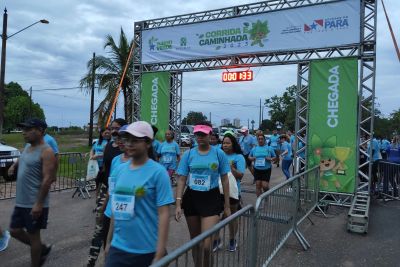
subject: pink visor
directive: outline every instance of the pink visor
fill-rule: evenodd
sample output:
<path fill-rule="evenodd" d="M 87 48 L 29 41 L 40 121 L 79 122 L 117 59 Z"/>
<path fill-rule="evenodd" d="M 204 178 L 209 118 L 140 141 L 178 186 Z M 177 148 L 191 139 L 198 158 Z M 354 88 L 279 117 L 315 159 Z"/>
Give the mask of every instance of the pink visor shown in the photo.
<path fill-rule="evenodd" d="M 196 125 L 194 128 L 193 133 L 201 132 L 208 135 L 209 134 L 212 132 L 212 128 L 210 126 L 204 125 Z"/>

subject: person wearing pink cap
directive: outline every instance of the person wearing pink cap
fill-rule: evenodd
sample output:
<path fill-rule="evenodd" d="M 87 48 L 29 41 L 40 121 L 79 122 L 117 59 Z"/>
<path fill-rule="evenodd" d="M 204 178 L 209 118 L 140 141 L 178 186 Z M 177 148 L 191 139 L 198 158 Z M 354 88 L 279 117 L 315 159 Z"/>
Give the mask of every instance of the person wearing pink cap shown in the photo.
<path fill-rule="evenodd" d="M 226 154 L 220 149 L 210 145 L 210 135 L 212 132 L 212 128 L 209 122 L 202 122 L 194 127 L 194 133 L 197 139 L 198 147 L 186 151 L 182 157 L 177 171 L 179 178 L 176 193 L 176 206 L 175 217 L 178 222 L 182 214 L 182 208 L 186 219 L 190 235 L 192 239 L 213 226 L 219 222 L 220 216 L 223 210 L 226 217 L 230 216 L 229 182 L 227 174 L 231 170 Z M 212 236 L 193 249 L 192 255 L 196 266 L 212 266 L 210 254 L 211 252 Z M 221 199 L 219 189 L 219 179 L 221 179 L 224 193 L 224 203 Z M 185 187 L 185 192 L 183 193 Z"/>
<path fill-rule="evenodd" d="M 114 189 L 111 198 L 111 221 L 106 250 L 106 267 L 142 267 L 150 265 L 164 256 L 167 242 L 169 222 L 169 205 L 174 202 L 172 190 L 167 171 L 158 163 L 151 159 L 153 154 L 152 143 L 154 134 L 150 124 L 143 121 L 138 121 L 129 125 L 126 129 L 121 131 L 125 146 L 125 150 L 131 159 L 130 163 L 120 165 L 113 170 L 114 180 Z"/>

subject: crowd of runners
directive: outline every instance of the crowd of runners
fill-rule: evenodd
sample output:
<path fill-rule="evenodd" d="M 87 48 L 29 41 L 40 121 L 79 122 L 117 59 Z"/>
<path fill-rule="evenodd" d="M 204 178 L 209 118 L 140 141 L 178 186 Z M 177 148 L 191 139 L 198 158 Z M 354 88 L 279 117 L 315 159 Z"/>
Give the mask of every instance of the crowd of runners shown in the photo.
<path fill-rule="evenodd" d="M 241 181 L 247 168 L 253 176 L 257 196 L 269 190 L 269 183 L 274 165 L 281 167 L 286 179 L 290 179 L 293 159 L 293 150 L 305 146 L 300 142 L 295 145 L 295 138 L 290 131 L 279 134 L 275 130 L 268 138 L 261 130 L 252 135 L 247 127 L 241 127 L 239 138 L 231 131 L 225 132 L 221 142 L 209 122 L 201 122 L 194 126 L 195 144 L 181 156 L 180 148 L 172 131 L 166 131 L 163 143 L 156 140 L 157 128 L 143 121 L 139 121 L 129 124 L 124 119 L 116 119 L 111 124 L 110 128 L 101 130 L 100 135 L 90 151 L 90 159 L 96 160 L 100 169 L 96 179 L 96 215 L 95 230 L 92 237 L 87 266 L 95 266 L 102 246 L 105 252 L 105 266 L 147 266 L 166 255 L 170 210 L 169 205 L 175 203 L 175 219 L 179 222 L 185 217 L 191 239 L 217 224 L 222 219 L 238 211 L 241 206 Z M 0 250 L 5 249 L 11 236 L 31 247 L 31 266 L 42 266 L 51 250 L 51 246 L 44 244 L 41 239 L 40 230 L 46 228 L 49 210 L 48 197 L 49 187 L 56 178 L 58 148 L 54 140 L 46 134 L 46 122 L 36 119 L 32 119 L 19 125 L 23 130 L 23 135 L 27 144 L 17 163 L 9 169 L 11 173 L 17 170 L 16 205 L 11 219 L 10 232 L 0 229 Z M 192 255 L 196 266 L 209 266 L 209 255 L 222 247 L 221 239 L 216 235 L 205 240 L 199 247 L 194 247 Z M 373 149 L 373 158 L 374 162 L 390 151 L 391 144 L 386 140 L 378 140 L 374 138 L 367 149 Z M 238 245 L 236 239 L 237 226 L 233 223 L 229 227 L 229 238 L 228 251 L 235 252 Z"/>

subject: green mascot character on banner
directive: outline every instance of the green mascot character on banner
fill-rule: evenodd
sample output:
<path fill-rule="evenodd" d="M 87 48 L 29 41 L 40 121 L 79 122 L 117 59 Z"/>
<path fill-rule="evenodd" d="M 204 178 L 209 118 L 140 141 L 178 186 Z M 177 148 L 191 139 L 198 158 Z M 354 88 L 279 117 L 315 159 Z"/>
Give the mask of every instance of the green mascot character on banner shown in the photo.
<path fill-rule="evenodd" d="M 342 186 L 339 177 L 345 175 L 348 168 L 345 162 L 349 155 L 351 151 L 349 147 L 337 147 L 337 136 L 332 136 L 328 138 L 323 142 L 320 137 L 314 134 L 311 139 L 312 155 L 310 162 L 313 167 L 319 164 L 320 169 L 321 183 L 321 190 L 328 190 L 334 186 L 338 192 Z"/>

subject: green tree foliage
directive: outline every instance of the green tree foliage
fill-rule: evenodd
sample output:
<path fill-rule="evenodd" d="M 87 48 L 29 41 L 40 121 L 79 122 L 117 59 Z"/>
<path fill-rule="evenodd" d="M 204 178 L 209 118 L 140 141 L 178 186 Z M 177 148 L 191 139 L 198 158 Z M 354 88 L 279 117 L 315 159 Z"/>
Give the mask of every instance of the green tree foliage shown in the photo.
<path fill-rule="evenodd" d="M 200 122 L 207 120 L 207 117 L 201 112 L 190 111 L 187 115 L 182 121 L 182 125 L 194 125 Z"/>
<path fill-rule="evenodd" d="M 286 88 L 286 89 L 282 96 L 275 95 L 269 99 L 265 99 L 265 105 L 269 110 L 269 116 L 270 114 L 272 124 L 274 125 L 273 128 L 275 128 L 276 122 L 280 122 L 284 124 L 284 128 L 293 130 L 295 125 L 295 117 L 296 103 L 295 99 L 296 91 L 297 86 L 293 85 Z"/>
<path fill-rule="evenodd" d="M 5 95 L 6 97 L 5 102 L 4 125 L 4 129 L 10 130 L 15 128 L 17 123 L 24 121 L 29 118 L 36 117 L 36 118 L 45 119 L 44 111 L 39 104 L 31 102 L 30 98 L 27 92 L 23 90 L 19 83 L 11 82 L 5 86 Z"/>
<path fill-rule="evenodd" d="M 272 130 L 276 128 L 275 124 L 270 120 L 268 119 L 264 120 L 263 120 L 259 128 L 259 129 L 263 131 L 267 134 L 272 131 Z"/>
<path fill-rule="evenodd" d="M 108 57 L 104 56 L 96 56 L 95 60 L 92 59 L 88 61 L 87 66 L 88 72 L 80 81 L 80 86 L 86 93 L 90 93 L 92 86 L 92 75 L 93 63 L 95 66 L 95 84 L 98 85 L 98 90 L 106 92 L 104 98 L 95 111 L 95 115 L 97 116 L 99 125 L 104 125 L 111 111 L 114 98 L 128 58 L 133 42 L 128 40 L 122 28 L 121 29 L 118 44 L 116 43 L 111 35 L 107 35 L 105 40 L 104 49 L 107 49 Z M 124 116 L 127 121 L 132 121 L 132 113 L 134 108 L 133 103 L 133 61 L 131 57 L 125 77 L 122 83 L 121 89 L 124 101 Z"/>

